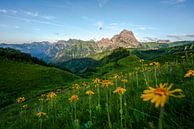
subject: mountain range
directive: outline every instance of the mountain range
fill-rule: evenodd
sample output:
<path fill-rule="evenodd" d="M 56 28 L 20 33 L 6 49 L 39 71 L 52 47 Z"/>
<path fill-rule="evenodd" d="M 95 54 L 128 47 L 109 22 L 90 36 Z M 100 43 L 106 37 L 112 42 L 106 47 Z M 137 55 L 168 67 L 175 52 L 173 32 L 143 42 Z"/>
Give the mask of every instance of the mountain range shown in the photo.
<path fill-rule="evenodd" d="M 94 57 L 95 55 L 99 56 L 98 53 L 102 53 L 99 55 L 102 55 L 104 51 L 106 54 L 112 52 L 114 49 L 119 48 L 132 48 L 151 49 L 156 50 L 154 49 L 166 48 L 176 46 L 186 45 L 187 44 L 194 43 L 193 41 L 182 41 L 166 43 L 152 42 L 145 43 L 141 43 L 137 40 L 132 31 L 127 31 L 129 30 L 123 29 L 119 34 L 115 35 L 111 38 L 102 38 L 101 40 L 97 41 L 92 40 L 86 41 L 76 39 L 62 40 L 52 43 L 47 41 L 37 42 L 18 44 L 10 44 L 2 43 L 0 44 L 0 48 L 12 48 L 31 55 L 40 59 L 48 63 L 60 64 L 67 64 L 72 63 L 71 61 L 75 62 L 76 61 L 72 59 L 87 58 Z"/>
<path fill-rule="evenodd" d="M 18 44 L 6 44 L 4 43 L 0 44 L 0 47 L 5 48 L 11 48 L 19 50 L 23 52 L 31 54 L 33 56 L 43 60 L 47 62 L 53 62 L 58 63 L 66 61 L 77 58 L 81 58 L 104 51 L 110 51 L 116 48 L 122 47 L 127 48 L 135 48 L 139 47 L 139 43 L 135 37 L 132 31 L 124 30 L 119 34 L 114 36 L 110 39 L 106 38 L 102 38 L 100 41 L 96 41 L 92 40 L 86 41 L 74 39 L 70 39 L 66 41 L 64 40 L 60 40 L 56 42 L 52 43 L 45 41 L 41 42 L 37 42 Z"/>

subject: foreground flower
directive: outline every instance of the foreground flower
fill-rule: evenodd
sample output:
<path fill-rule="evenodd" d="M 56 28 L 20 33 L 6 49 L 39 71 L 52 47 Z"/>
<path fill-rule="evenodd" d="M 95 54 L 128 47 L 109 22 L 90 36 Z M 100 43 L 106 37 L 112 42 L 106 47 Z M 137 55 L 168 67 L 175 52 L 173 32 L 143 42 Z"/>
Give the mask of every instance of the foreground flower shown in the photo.
<path fill-rule="evenodd" d="M 68 99 L 72 102 L 75 102 L 80 99 L 79 98 L 77 95 L 73 95 Z"/>
<path fill-rule="evenodd" d="M 126 89 L 121 87 L 118 87 L 117 89 L 113 91 L 113 93 L 124 94 L 126 91 Z"/>
<path fill-rule="evenodd" d="M 18 103 L 21 103 L 25 101 L 25 97 L 20 97 L 16 99 L 17 104 Z"/>
<path fill-rule="evenodd" d="M 102 81 L 98 78 L 97 78 L 93 80 L 93 83 L 98 84 Z"/>
<path fill-rule="evenodd" d="M 123 79 L 122 81 L 121 79 L 121 82 L 126 83 L 128 83 L 128 80 L 127 79 Z"/>
<path fill-rule="evenodd" d="M 148 65 L 153 66 L 160 66 L 160 63 L 158 62 L 152 62 Z"/>
<path fill-rule="evenodd" d="M 183 76 L 186 78 L 191 77 L 189 76 L 194 76 L 194 70 L 188 70 L 186 74 Z"/>
<path fill-rule="evenodd" d="M 82 84 L 83 86 L 87 86 L 87 82 L 83 82 Z"/>
<path fill-rule="evenodd" d="M 112 92 L 114 93 L 118 93 L 119 94 L 120 108 L 119 112 L 120 114 L 121 129 L 123 129 L 123 95 L 126 91 L 126 89 L 121 87 L 119 87 L 114 91 Z"/>
<path fill-rule="evenodd" d="M 144 59 L 140 59 L 139 61 L 140 63 L 144 62 Z"/>
<path fill-rule="evenodd" d="M 56 93 L 52 92 L 51 92 L 47 94 L 47 100 L 50 100 L 56 97 L 57 96 Z"/>
<path fill-rule="evenodd" d="M 73 89 L 79 90 L 80 89 L 80 85 L 78 84 L 74 84 L 73 87 Z"/>
<path fill-rule="evenodd" d="M 96 94 L 91 90 L 90 90 L 86 91 L 87 96 L 88 95 L 91 95 Z"/>
<path fill-rule="evenodd" d="M 155 103 L 155 106 L 156 108 L 160 106 L 160 107 L 164 107 L 164 106 L 166 103 L 170 95 L 171 96 L 175 97 L 180 98 L 185 96 L 181 93 L 184 92 L 180 89 L 175 89 L 170 91 L 170 90 L 173 85 L 173 84 L 168 85 L 168 83 L 163 83 L 165 84 L 160 83 L 159 86 L 160 87 L 155 88 L 149 87 L 149 89 L 148 90 L 144 90 L 143 95 L 142 93 L 141 97 L 143 100 L 144 101 L 149 101 L 150 99 L 151 103 Z M 177 93 L 176 95 L 173 93 Z"/>
<path fill-rule="evenodd" d="M 106 88 L 107 88 L 111 85 L 113 85 L 112 81 L 108 80 L 102 80 L 102 86 Z"/>
<path fill-rule="evenodd" d="M 121 78 L 118 74 L 114 74 L 113 79 L 120 79 Z"/>
<path fill-rule="evenodd" d="M 47 115 L 45 112 L 38 112 L 37 111 L 36 116 L 40 118 Z"/>

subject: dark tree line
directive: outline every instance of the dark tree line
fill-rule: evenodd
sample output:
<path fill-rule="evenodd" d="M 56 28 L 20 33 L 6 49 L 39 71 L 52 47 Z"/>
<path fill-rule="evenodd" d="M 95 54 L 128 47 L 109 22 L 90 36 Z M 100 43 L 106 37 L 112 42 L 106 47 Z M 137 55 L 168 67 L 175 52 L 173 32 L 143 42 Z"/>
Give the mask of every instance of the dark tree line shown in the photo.
<path fill-rule="evenodd" d="M 10 48 L 0 48 L 0 57 L 3 58 L 4 58 L 17 61 L 26 62 L 38 64 L 48 66 L 48 64 L 42 60 L 39 59 L 35 57 L 33 57 L 29 54 L 21 52 L 21 51 Z"/>

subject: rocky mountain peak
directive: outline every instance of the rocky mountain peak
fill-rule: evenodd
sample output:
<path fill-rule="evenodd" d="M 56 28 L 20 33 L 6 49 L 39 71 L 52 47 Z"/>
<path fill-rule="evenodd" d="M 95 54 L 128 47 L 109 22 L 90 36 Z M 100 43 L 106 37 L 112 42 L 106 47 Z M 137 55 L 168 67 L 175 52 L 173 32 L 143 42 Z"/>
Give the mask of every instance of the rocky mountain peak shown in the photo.
<path fill-rule="evenodd" d="M 125 29 L 121 31 L 120 34 L 121 35 L 133 35 L 133 32 L 131 31 L 129 31 Z"/>
<path fill-rule="evenodd" d="M 111 48 L 112 49 L 119 48 L 117 47 L 132 48 L 137 48 L 139 46 L 139 42 L 138 41 L 135 37 L 132 31 L 129 31 L 125 29 L 121 31 L 118 35 L 114 35 L 111 39 L 110 41 L 108 38 L 102 38 L 98 43 L 98 45 L 101 49 L 106 50 Z"/>

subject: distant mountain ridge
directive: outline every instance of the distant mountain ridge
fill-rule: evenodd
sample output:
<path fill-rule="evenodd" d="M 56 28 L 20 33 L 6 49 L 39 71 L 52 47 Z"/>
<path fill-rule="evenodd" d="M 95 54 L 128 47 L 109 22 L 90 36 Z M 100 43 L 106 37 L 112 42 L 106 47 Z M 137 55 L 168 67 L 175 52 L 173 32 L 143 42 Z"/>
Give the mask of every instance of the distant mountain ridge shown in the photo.
<path fill-rule="evenodd" d="M 112 37 L 111 40 L 107 39 L 103 39 L 99 41 L 96 42 L 93 40 L 86 41 L 74 39 L 70 39 L 66 41 L 64 40 L 60 40 L 54 43 L 46 42 L 48 41 L 18 44 L 0 44 L 0 47 L 5 48 L 11 48 L 19 50 L 22 52 L 28 53 L 37 58 L 42 59 L 47 62 L 54 62 L 54 63 L 67 61 L 73 59 L 87 57 L 92 54 L 98 53 L 103 51 L 112 50 L 116 48 L 122 47 L 125 48 L 137 48 L 139 44 L 132 31 L 124 30 L 121 33 Z"/>

